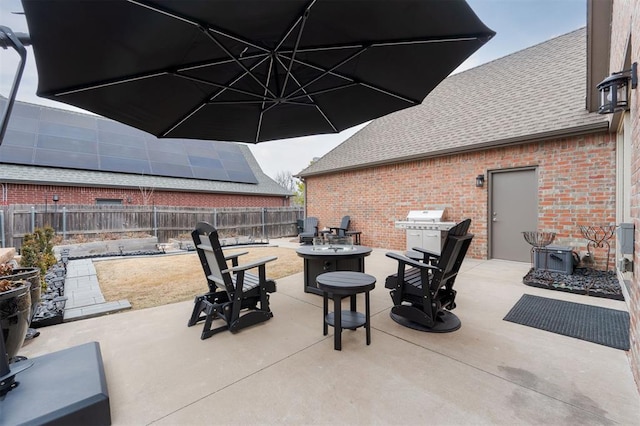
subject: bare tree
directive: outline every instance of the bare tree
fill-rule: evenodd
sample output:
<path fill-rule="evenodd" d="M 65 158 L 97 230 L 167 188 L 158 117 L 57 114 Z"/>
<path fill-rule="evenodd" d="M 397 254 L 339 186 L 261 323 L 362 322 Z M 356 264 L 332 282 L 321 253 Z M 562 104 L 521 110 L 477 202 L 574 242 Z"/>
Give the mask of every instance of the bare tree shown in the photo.
<path fill-rule="evenodd" d="M 150 204 L 153 198 L 153 196 L 155 189 L 154 187 L 149 187 L 139 186 L 140 194 L 141 192 L 142 204 L 146 206 Z M 144 178 L 144 172 L 140 175 Z"/>
<path fill-rule="evenodd" d="M 275 181 L 281 186 L 294 194 L 292 200 L 294 205 L 304 205 L 304 199 L 303 195 L 304 189 L 304 185 L 302 181 L 296 178 L 288 171 L 281 171 L 276 174 Z"/>
<path fill-rule="evenodd" d="M 140 194 L 141 192 L 142 204 L 146 206 L 150 204 L 152 200 L 155 188 L 152 188 L 139 186 Z"/>
<path fill-rule="evenodd" d="M 281 186 L 288 190 L 288 191 L 295 192 L 297 185 L 297 179 L 293 177 L 290 171 L 279 171 L 276 175 L 274 180 Z"/>

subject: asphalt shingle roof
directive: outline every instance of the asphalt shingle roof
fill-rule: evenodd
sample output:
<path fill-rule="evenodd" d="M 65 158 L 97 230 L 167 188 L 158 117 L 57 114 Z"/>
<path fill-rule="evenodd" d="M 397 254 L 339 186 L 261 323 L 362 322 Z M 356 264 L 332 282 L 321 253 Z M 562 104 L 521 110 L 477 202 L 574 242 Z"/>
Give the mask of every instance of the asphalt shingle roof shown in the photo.
<path fill-rule="evenodd" d="M 298 174 L 302 177 L 376 165 L 392 163 L 496 146 L 608 129 L 607 117 L 586 111 L 586 29 L 582 28 L 447 78 L 427 96 L 422 104 L 377 119 Z"/>

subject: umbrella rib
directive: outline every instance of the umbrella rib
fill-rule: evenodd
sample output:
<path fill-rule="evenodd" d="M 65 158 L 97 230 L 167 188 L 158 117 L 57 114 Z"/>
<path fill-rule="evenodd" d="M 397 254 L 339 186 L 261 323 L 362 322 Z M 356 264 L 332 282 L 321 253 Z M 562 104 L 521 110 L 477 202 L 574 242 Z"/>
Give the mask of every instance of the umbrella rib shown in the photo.
<path fill-rule="evenodd" d="M 332 67 L 328 69 L 323 70 L 322 74 L 321 74 L 315 78 L 301 86 L 293 92 L 286 97 L 288 98 L 294 95 L 298 92 L 304 89 L 332 72 L 346 63 L 359 56 L 367 50 L 367 47 L 365 47 L 360 50 L 352 54 Z M 293 60 L 295 58 L 290 58 Z"/>
<path fill-rule="evenodd" d="M 416 105 L 421 103 L 421 101 L 408 98 L 399 94 L 390 91 L 376 86 L 372 84 L 359 81 L 357 81 L 353 78 L 334 71 L 328 70 L 328 74 L 354 83 L 385 94 L 396 98 L 403 101 L 411 104 Z M 327 69 L 295 58 L 295 62 L 299 63 L 306 66 L 316 69 L 320 71 L 327 71 Z"/>
<path fill-rule="evenodd" d="M 259 104 L 263 105 L 266 103 L 273 103 L 276 101 L 268 100 L 237 100 L 221 101 L 209 100 L 206 104 L 213 105 L 231 105 L 254 104 Z"/>
<path fill-rule="evenodd" d="M 213 86 L 222 90 L 214 95 L 213 94 L 213 98 L 218 96 L 225 91 L 228 90 L 238 93 L 263 99 L 263 96 L 255 93 L 232 87 L 230 86 L 233 84 L 239 79 L 243 77 L 241 76 L 233 82 L 228 85 L 210 82 L 196 77 L 186 75 L 178 74 L 171 74 L 177 77 L 203 84 Z"/>
<path fill-rule="evenodd" d="M 291 59 L 289 62 L 280 94 L 280 98 L 284 96 L 293 65 L 293 60 L 296 56 L 300 43 L 301 38 L 304 31 L 305 25 L 309 15 L 310 9 L 316 1 L 315 1 L 307 7 L 300 18 L 296 21 L 295 25 L 297 26 L 299 22 L 299 28 L 294 47 L 291 55 Z M 293 26 L 292 28 L 285 36 L 281 41 L 278 46 L 279 48 L 281 45 L 291 32 L 293 30 Z M 277 52 L 277 48 L 273 50 Z"/>
<path fill-rule="evenodd" d="M 241 104 L 242 103 L 248 104 L 249 103 L 264 103 L 266 96 L 261 96 L 257 94 L 230 87 L 234 84 L 242 78 L 243 78 L 244 74 L 240 76 L 226 86 L 213 83 L 193 77 L 184 75 L 177 75 L 180 77 L 202 83 L 220 87 L 222 90 L 215 94 L 210 96 L 208 101 L 199 105 L 181 119 L 178 121 L 167 130 L 162 133 L 165 136 L 175 129 L 205 106 L 208 104 L 220 104 L 223 102 L 214 102 L 212 101 L 226 90 L 229 90 L 260 98 L 255 101 L 229 101 L 229 103 Z M 255 64 L 252 69 L 260 65 L 266 58 L 266 56 L 263 60 Z"/>
<path fill-rule="evenodd" d="M 305 92 L 304 94 L 295 96 L 289 97 L 287 102 L 292 104 L 292 100 L 303 98 L 309 96 L 313 96 L 339 90 L 345 89 L 362 84 L 354 81 L 350 83 L 339 86 L 335 86 L 330 88 L 314 91 L 316 92 Z"/>
<path fill-rule="evenodd" d="M 144 74 L 134 75 L 128 77 L 124 77 L 114 80 L 108 80 L 99 82 L 95 82 L 87 85 L 79 86 L 52 93 L 53 96 L 63 96 L 76 93 L 132 82 L 145 79 L 157 77 L 164 75 L 174 75 L 186 77 L 184 74 L 175 74 L 181 72 L 199 68 L 218 65 L 233 62 L 231 59 L 226 59 L 219 61 L 213 61 L 181 67 L 177 71 L 159 70 L 161 71 L 155 70 Z M 243 60 L 254 59 L 260 57 L 268 57 L 263 54 L 257 54 L 242 58 Z M 214 85 L 216 83 L 206 82 L 207 84 Z"/>
<path fill-rule="evenodd" d="M 123 79 L 113 80 L 96 83 L 93 83 L 89 85 L 77 87 L 75 88 L 53 93 L 53 96 L 63 96 L 80 92 L 121 84 L 149 78 L 157 77 L 163 75 L 169 75 L 170 73 L 166 71 L 159 71 L 141 75 L 128 77 Z"/>
<path fill-rule="evenodd" d="M 232 59 L 222 59 L 224 60 L 209 61 L 197 64 L 191 65 L 183 66 L 177 69 L 178 72 L 188 71 L 203 68 L 220 65 L 229 64 L 235 61 Z M 244 56 L 239 60 L 249 60 L 259 58 L 268 57 L 268 53 L 257 53 L 250 55 Z"/>
<path fill-rule="evenodd" d="M 198 28 L 204 32 L 206 27 L 211 31 L 244 44 L 265 52 L 269 52 L 269 50 L 252 42 L 218 29 L 209 24 L 203 24 L 185 16 L 182 16 L 174 12 L 146 2 L 138 0 L 127 0 L 128 2 L 153 11 L 184 22 Z"/>
<path fill-rule="evenodd" d="M 315 106 L 318 112 L 322 115 L 325 120 L 331 127 L 335 132 L 339 132 L 335 126 L 313 98 L 312 98 L 310 94 L 307 94 L 306 90 L 295 77 L 292 73 L 291 77 L 295 83 L 299 85 L 299 90 L 302 90 L 312 103 L 311 105 Z M 279 58 L 276 59 L 282 64 L 282 60 Z M 287 103 L 294 103 L 288 101 L 289 97 L 287 99 Z"/>
<path fill-rule="evenodd" d="M 260 95 L 255 93 L 242 91 L 241 89 L 232 88 L 232 86 L 243 78 L 246 74 L 245 72 L 237 77 L 226 86 L 222 86 L 221 90 L 210 98 L 210 101 L 221 95 L 226 90 L 230 90 L 238 92 L 245 93 L 252 96 L 256 96 L 260 98 L 265 99 L 267 95 Z M 261 65 L 268 57 L 266 55 L 262 60 L 253 65 L 250 69 L 250 71 Z"/>
<path fill-rule="evenodd" d="M 203 104 L 201 104 L 188 114 L 167 130 L 162 133 L 162 137 L 165 137 L 184 122 L 187 120 L 205 106 L 204 102 Z"/>
<path fill-rule="evenodd" d="M 177 76 L 205 84 L 216 86 L 221 88 L 221 90 L 213 95 L 210 96 L 208 101 L 199 105 L 169 128 L 167 131 L 163 132 L 165 136 L 178 127 L 186 120 L 192 116 L 207 104 L 212 103 L 213 99 L 221 95 L 226 90 L 237 92 L 251 96 L 260 98 L 254 102 L 264 102 L 266 96 L 262 96 L 255 93 L 249 92 L 231 87 L 234 84 L 247 74 L 242 74 L 226 86 L 199 79 L 195 77 L 184 75 L 177 75 Z M 252 66 L 253 69 L 263 63 L 267 59 L 267 55 L 260 61 Z"/>
<path fill-rule="evenodd" d="M 266 96 L 267 94 L 265 90 L 258 120 L 256 131 L 255 142 L 259 142 L 259 138 L 260 136 L 263 119 L 265 108 Z M 268 86 L 273 68 L 273 56 L 270 56 L 270 59 L 268 71 L 266 78 L 266 86 Z M 277 79 L 276 82 L 277 85 Z"/>
<path fill-rule="evenodd" d="M 444 37 L 438 37 L 440 36 L 426 38 L 390 41 L 382 42 L 371 42 L 366 45 L 368 47 L 374 47 L 395 46 L 417 44 L 445 43 L 452 42 L 468 41 L 489 39 L 493 36 L 483 33 L 479 33 L 477 34 L 468 34 L 452 35 Z M 365 44 L 346 44 L 344 45 L 311 46 L 309 47 L 296 49 L 298 53 L 304 53 L 333 50 L 361 48 Z M 280 51 L 281 54 L 291 54 L 293 50 L 289 49 Z"/>
<path fill-rule="evenodd" d="M 313 7 L 317 0 L 312 0 L 305 8 L 301 15 L 297 17 L 297 18 L 288 29 L 283 36 L 280 41 L 273 50 L 278 51 L 284 42 L 299 23 L 303 18 L 303 16 L 308 16 L 311 8 Z"/>
<path fill-rule="evenodd" d="M 245 75 L 249 75 L 253 79 L 268 92 L 270 96 L 276 97 L 251 71 L 237 58 L 215 37 L 209 31 L 205 31 L 205 34 L 213 41 L 217 44 L 219 48 L 223 50 L 237 65 L 245 71 Z"/>

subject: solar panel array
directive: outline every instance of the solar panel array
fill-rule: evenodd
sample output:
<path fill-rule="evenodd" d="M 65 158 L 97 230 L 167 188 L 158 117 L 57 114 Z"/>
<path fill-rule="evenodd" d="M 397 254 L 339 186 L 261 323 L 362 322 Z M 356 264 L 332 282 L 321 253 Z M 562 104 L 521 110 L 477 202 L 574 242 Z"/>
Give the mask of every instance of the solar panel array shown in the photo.
<path fill-rule="evenodd" d="M 238 145 L 227 142 L 180 139 L 159 139 L 147 133 L 123 124 L 100 117 L 25 103 L 16 102 L 0 150 L 0 163 L 29 165 L 174 177 L 257 184 L 257 180 Z M 0 107 L 4 111 L 7 98 L 1 98 Z"/>

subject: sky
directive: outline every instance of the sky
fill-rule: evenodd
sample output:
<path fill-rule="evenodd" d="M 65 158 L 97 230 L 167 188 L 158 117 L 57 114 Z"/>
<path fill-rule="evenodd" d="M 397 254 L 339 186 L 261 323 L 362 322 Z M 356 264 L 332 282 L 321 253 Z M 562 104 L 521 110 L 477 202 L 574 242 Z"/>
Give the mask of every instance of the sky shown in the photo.
<path fill-rule="evenodd" d="M 498 34 L 453 72 L 459 72 L 475 67 L 582 27 L 586 25 L 586 0 L 467 0 L 467 2 L 483 22 Z M 309 165 L 314 158 L 321 157 L 366 125 L 365 123 L 337 134 L 312 136 L 265 142 L 258 144 L 249 144 L 250 149 L 264 172 L 272 178 L 283 172 L 295 175 Z M 17 96 L 17 100 L 76 111 L 83 111 L 72 106 L 38 97 L 35 93 L 37 88 L 37 73 L 32 48 L 28 47 L 27 63 Z M 11 13 L 23 11 L 20 0 L 1 0 L 0 5 L 0 25 L 8 27 L 14 32 L 29 33 L 24 15 Z M 18 54 L 11 49 L 0 49 L 0 94 L 8 98 L 18 61 Z"/>

